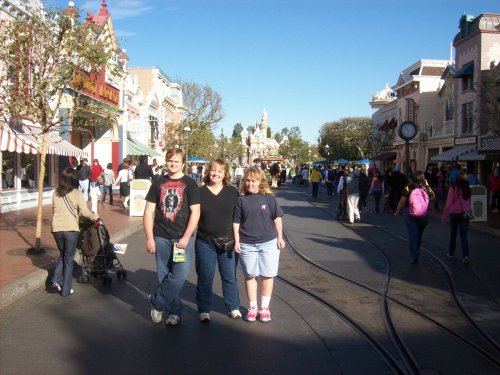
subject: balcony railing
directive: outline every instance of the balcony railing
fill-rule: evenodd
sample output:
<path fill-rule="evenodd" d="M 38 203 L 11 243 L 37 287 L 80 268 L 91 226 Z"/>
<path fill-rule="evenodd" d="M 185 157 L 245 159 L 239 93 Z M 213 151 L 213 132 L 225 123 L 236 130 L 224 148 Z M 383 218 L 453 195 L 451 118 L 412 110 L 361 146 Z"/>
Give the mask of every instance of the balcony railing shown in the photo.
<path fill-rule="evenodd" d="M 453 120 L 444 123 L 442 127 L 438 129 L 437 128 L 427 129 L 426 133 L 428 138 L 440 138 L 444 137 L 453 136 L 454 132 L 454 129 Z"/>

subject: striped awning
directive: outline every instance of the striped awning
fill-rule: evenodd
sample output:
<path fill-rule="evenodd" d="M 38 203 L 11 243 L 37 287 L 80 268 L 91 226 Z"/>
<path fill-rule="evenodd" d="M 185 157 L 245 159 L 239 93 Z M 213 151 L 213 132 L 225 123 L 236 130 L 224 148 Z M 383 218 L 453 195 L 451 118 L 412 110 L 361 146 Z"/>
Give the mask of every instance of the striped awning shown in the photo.
<path fill-rule="evenodd" d="M 477 149 L 477 145 L 460 145 L 454 147 L 435 156 L 431 157 L 431 161 L 455 161 L 462 160 L 462 157 L 473 152 Z"/>
<path fill-rule="evenodd" d="M 9 125 L 2 123 L 0 137 L 0 150 L 28 154 L 38 154 L 41 149 L 40 141 L 42 137 L 42 130 L 39 126 L 22 124 Z M 66 141 L 60 136 L 56 128 L 46 133 L 46 138 L 48 146 L 47 154 L 56 155 L 81 157 L 88 156 L 86 152 Z"/>

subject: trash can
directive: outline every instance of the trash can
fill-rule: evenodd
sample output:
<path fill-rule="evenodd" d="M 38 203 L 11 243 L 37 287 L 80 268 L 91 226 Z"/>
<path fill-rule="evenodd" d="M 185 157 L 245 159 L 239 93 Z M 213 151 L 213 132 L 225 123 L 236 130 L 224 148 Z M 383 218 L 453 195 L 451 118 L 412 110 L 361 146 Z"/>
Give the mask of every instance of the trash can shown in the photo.
<path fill-rule="evenodd" d="M 147 179 L 136 179 L 130 181 L 130 193 L 129 212 L 129 216 L 143 216 L 146 203 L 145 198 L 148 192 L 151 185 L 151 181 Z"/>
<path fill-rule="evenodd" d="M 471 185 L 471 207 L 473 212 L 474 218 L 471 222 L 478 222 L 487 221 L 487 209 L 488 205 L 487 194 L 487 190 L 485 186 L 481 185 Z"/>

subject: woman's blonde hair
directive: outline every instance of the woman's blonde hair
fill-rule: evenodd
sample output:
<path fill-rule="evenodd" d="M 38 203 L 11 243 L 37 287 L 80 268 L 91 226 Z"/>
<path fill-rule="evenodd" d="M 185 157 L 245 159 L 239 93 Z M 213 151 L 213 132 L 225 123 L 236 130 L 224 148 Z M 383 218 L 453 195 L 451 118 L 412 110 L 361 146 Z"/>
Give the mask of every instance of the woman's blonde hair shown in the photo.
<path fill-rule="evenodd" d="M 241 185 L 240 191 L 241 195 L 245 195 L 249 193 L 245 189 L 245 181 L 250 178 L 257 179 L 255 180 L 260 180 L 259 189 L 259 194 L 273 194 L 269 186 L 267 178 L 264 172 L 260 169 L 256 167 L 248 167 L 245 171 Z"/>
<path fill-rule="evenodd" d="M 223 186 L 229 186 L 231 183 L 231 178 L 228 164 L 225 160 L 221 158 L 217 158 L 209 162 L 209 163 L 205 169 L 204 177 L 203 178 L 203 182 L 208 185 L 210 182 L 210 170 L 216 165 L 221 167 L 224 171 L 224 177 L 222 181 Z"/>

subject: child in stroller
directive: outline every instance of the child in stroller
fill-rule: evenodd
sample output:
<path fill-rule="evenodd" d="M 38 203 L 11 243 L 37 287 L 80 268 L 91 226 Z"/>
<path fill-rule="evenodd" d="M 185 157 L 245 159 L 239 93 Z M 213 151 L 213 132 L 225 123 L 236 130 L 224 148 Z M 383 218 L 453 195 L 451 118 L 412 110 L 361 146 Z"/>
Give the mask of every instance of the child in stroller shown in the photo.
<path fill-rule="evenodd" d="M 82 273 L 78 281 L 86 285 L 90 280 L 90 275 L 103 279 L 103 285 L 110 285 L 112 280 L 107 274 L 110 269 L 117 269 L 116 274 L 118 279 L 126 279 L 127 274 L 116 255 L 114 251 L 114 246 L 110 241 L 109 233 L 101 220 L 94 221 L 84 218 L 80 218 L 80 235 L 78 247 L 81 251 L 81 260 Z"/>

